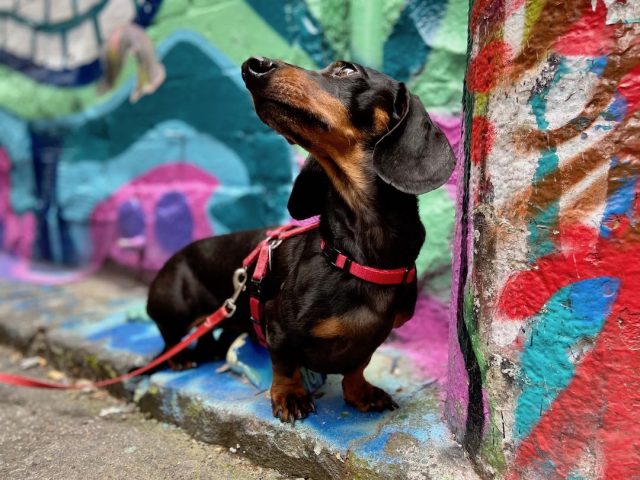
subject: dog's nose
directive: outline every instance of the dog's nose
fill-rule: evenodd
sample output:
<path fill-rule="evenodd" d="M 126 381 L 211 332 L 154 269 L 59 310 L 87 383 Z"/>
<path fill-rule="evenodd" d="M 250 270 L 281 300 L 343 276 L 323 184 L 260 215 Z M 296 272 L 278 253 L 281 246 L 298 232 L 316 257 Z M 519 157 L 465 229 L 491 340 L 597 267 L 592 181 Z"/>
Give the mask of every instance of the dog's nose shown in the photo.
<path fill-rule="evenodd" d="M 261 57 L 251 57 L 242 64 L 242 75 L 245 82 L 251 79 L 256 79 L 266 77 L 277 68 L 277 63 L 267 58 Z"/>

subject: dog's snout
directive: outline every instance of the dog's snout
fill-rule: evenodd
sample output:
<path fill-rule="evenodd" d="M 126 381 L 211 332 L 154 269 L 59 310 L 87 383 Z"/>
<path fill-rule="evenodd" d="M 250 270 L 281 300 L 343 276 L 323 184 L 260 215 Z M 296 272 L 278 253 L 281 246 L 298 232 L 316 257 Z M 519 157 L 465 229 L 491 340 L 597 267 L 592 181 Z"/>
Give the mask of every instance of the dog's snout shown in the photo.
<path fill-rule="evenodd" d="M 242 75 L 245 82 L 261 79 L 266 77 L 276 69 L 278 65 L 275 61 L 262 57 L 252 57 L 246 60 L 242 66 Z"/>
<path fill-rule="evenodd" d="M 247 62 L 248 70 L 252 75 L 259 76 L 265 75 L 269 73 L 276 68 L 276 64 L 269 59 L 261 57 L 251 57 Z"/>

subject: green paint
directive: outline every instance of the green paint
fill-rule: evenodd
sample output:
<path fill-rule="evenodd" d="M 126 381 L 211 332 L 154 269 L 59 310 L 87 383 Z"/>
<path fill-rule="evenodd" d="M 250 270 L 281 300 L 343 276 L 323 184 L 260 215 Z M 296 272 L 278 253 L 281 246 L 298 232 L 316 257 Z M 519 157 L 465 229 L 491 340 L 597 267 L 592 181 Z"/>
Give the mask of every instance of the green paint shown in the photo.
<path fill-rule="evenodd" d="M 380 69 L 382 65 L 382 58 L 384 39 L 382 36 L 382 0 L 351 0 L 351 50 L 354 60 L 373 68 Z"/>
<path fill-rule="evenodd" d="M 420 276 L 429 273 L 427 287 L 431 293 L 441 296 L 448 297 L 450 289 L 451 277 L 451 241 L 453 236 L 455 219 L 455 209 L 449 193 L 445 188 L 440 188 L 419 197 L 420 218 L 425 227 L 427 234 L 425 243 L 416 261 L 417 268 Z"/>
<path fill-rule="evenodd" d="M 432 50 L 423 71 L 412 80 L 410 87 L 413 92 L 420 97 L 427 108 L 435 108 L 444 113 L 450 113 L 459 112 L 462 95 L 463 83 L 467 62 L 467 37 L 459 32 L 466 32 L 468 5 L 465 0 L 450 0 L 444 17 L 432 42 Z"/>
<path fill-rule="evenodd" d="M 546 0 L 526 0 L 525 7 L 525 15 L 524 30 L 523 35 L 522 44 L 526 43 L 530 34 L 532 28 L 537 21 L 541 13 L 546 2 Z"/>
<path fill-rule="evenodd" d="M 501 424 L 499 428 L 493 419 L 496 418 L 493 412 L 493 407 L 490 407 L 491 414 L 490 415 L 491 418 L 488 433 L 481 443 L 480 450 L 482 458 L 499 473 L 505 472 L 506 467 L 506 460 L 502 448 L 503 436 Z"/>
<path fill-rule="evenodd" d="M 481 93 L 475 94 L 475 99 L 473 111 L 473 116 L 485 116 L 488 111 L 488 104 L 489 94 Z"/>
<path fill-rule="evenodd" d="M 383 8 L 382 27 L 381 32 L 383 39 L 387 39 L 391 33 L 395 24 L 399 18 L 405 4 L 405 0 L 383 0 Z"/>
<path fill-rule="evenodd" d="M 156 45 L 174 32 L 186 28 L 203 36 L 234 63 L 239 65 L 251 54 L 283 59 L 306 68 L 314 68 L 314 63 L 308 55 L 298 46 L 290 45 L 271 28 L 253 9 L 244 2 L 239 0 L 212 3 L 208 1 L 191 2 L 191 7 L 184 9 L 182 15 L 168 15 L 147 30 L 148 35 Z"/>
<path fill-rule="evenodd" d="M 349 59 L 349 46 L 350 38 L 349 34 L 350 24 L 350 2 L 343 0 L 307 0 L 307 4 L 309 9 L 322 26 L 327 40 L 339 58 Z"/>
<path fill-rule="evenodd" d="M 146 30 L 156 46 L 173 33 L 187 26 L 191 30 L 203 36 L 238 65 L 252 53 L 284 59 L 307 68 L 314 68 L 313 60 L 299 47 L 290 45 L 275 32 L 248 6 L 244 2 L 237 0 L 220 3 L 186 7 L 186 0 L 178 0 L 182 8 L 177 8 L 173 1 L 164 2 L 156 24 Z M 97 96 L 94 85 L 78 88 L 65 88 L 41 84 L 6 67 L 0 65 L 0 106 L 26 119 L 39 119 L 64 116 L 83 111 L 108 99 L 111 95 Z M 113 92 L 117 90 L 136 73 L 135 62 L 129 58 Z M 164 5 L 171 5 L 166 13 Z M 260 45 L 260 51 L 256 51 L 255 45 Z"/>
<path fill-rule="evenodd" d="M 364 48 L 371 48 L 374 59 L 380 67 L 382 56 L 382 49 L 384 42 L 390 34 L 405 4 L 405 0 L 374 0 L 370 2 L 366 0 L 355 1 L 335 0 L 307 0 L 308 8 L 321 25 L 327 39 L 339 58 L 350 59 L 356 59 L 360 58 L 349 48 L 354 46 L 353 31 L 357 37 L 370 33 L 373 38 L 371 47 L 365 44 Z M 367 32 L 362 32 L 371 26 L 369 22 L 362 14 L 362 9 L 372 9 L 375 5 L 377 10 L 370 13 L 375 15 L 375 28 Z M 370 66 L 375 68 L 375 63 L 369 63 L 365 57 L 359 59 Z M 361 37 L 354 41 L 359 44 L 362 39 Z"/>

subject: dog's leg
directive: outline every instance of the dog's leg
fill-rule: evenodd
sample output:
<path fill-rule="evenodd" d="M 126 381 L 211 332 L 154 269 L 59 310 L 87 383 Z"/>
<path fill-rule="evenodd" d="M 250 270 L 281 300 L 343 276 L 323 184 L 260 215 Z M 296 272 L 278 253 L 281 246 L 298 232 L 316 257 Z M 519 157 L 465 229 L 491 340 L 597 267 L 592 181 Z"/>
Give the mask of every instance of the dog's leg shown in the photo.
<path fill-rule="evenodd" d="M 369 358 L 363 365 L 345 374 L 342 381 L 343 395 L 345 401 L 362 412 L 374 411 L 379 412 L 386 410 L 386 409 L 393 410 L 400 407 L 393 400 L 390 395 L 383 390 L 370 384 L 364 377 L 364 371 L 370 360 Z"/>
<path fill-rule="evenodd" d="M 163 353 L 176 346 L 187 333 L 181 325 L 189 324 L 186 322 L 181 322 L 169 321 L 167 322 L 156 322 L 165 343 L 165 347 L 162 353 Z M 193 352 L 189 349 L 185 349 L 167 361 L 168 366 L 175 371 L 179 371 L 187 369 L 194 368 L 196 364 Z M 158 369 L 163 368 L 160 365 Z"/>
<path fill-rule="evenodd" d="M 273 361 L 273 379 L 271 389 L 271 395 L 272 409 L 274 417 L 278 417 L 282 422 L 290 422 L 294 424 L 295 420 L 306 418 L 310 412 L 315 412 L 315 406 L 311 397 L 306 391 L 303 384 L 299 367 L 292 367 Z"/>

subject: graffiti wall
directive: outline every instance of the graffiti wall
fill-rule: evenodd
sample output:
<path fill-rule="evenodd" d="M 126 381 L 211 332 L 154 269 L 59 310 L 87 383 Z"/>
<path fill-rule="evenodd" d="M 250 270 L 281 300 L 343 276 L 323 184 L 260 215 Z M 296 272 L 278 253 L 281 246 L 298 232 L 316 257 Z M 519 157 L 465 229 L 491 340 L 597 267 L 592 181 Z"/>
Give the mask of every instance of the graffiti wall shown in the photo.
<path fill-rule="evenodd" d="M 640 479 L 640 304 L 636 289 L 640 276 L 640 249 L 638 187 L 640 96 L 640 13 L 635 2 L 592 0 L 476 0 L 470 15 L 471 47 L 464 102 L 465 122 L 464 194 L 461 198 L 457 244 L 459 259 L 455 275 L 452 344 L 459 349 L 449 367 L 452 377 L 447 404 L 449 418 L 471 452 L 478 455 L 488 472 L 509 478 Z"/>
<path fill-rule="evenodd" d="M 157 269 L 175 250 L 200 237 L 281 222 L 286 219 L 286 198 L 303 152 L 294 150 L 256 118 L 238 73 L 241 61 L 255 54 L 285 59 L 309 68 L 321 67 L 338 58 L 354 59 L 379 68 L 404 81 L 430 108 L 453 142 L 457 144 L 466 42 L 465 4 L 458 0 L 444 2 L 391 0 L 368 2 L 321 0 L 240 1 L 122 0 L 55 1 L 38 0 L 30 2 L 0 2 L 0 89 L 2 165 L 0 179 L 4 185 L 0 207 L 0 249 L 14 255 L 73 266 L 99 264 L 108 258 L 136 268 Z M 426 270 L 443 270 L 449 259 L 448 242 L 451 235 L 453 205 L 450 189 L 436 192 L 422 202 L 443 218 L 433 221 L 433 247 L 421 260 Z"/>
<path fill-rule="evenodd" d="M 57 279 L 42 274 L 37 260 L 80 269 L 81 274 L 93 272 L 108 260 L 136 269 L 155 270 L 175 251 L 196 238 L 287 221 L 286 203 L 294 176 L 304 155 L 258 121 L 240 77 L 240 64 L 252 54 L 278 58 L 309 68 L 322 67 L 338 58 L 355 60 L 389 73 L 419 95 L 458 152 L 463 78 L 466 64 L 467 0 L 371 0 L 36 0 L 27 2 L 0 1 L 0 253 L 0 273 L 31 281 L 68 281 L 73 273 Z M 455 181 L 421 198 L 421 214 L 429 236 L 418 262 L 425 286 L 415 319 L 393 338 L 407 347 L 419 368 L 438 381 L 446 377 L 447 308 L 455 205 Z"/>

